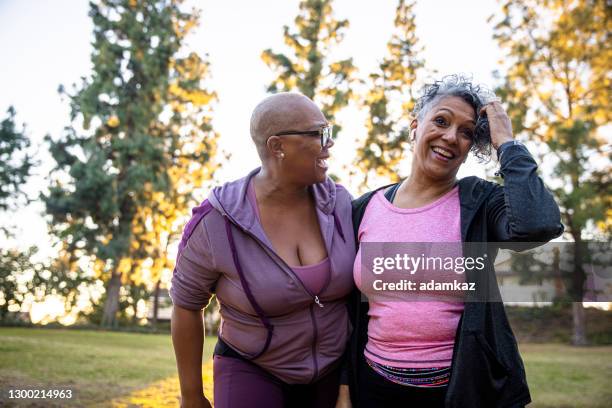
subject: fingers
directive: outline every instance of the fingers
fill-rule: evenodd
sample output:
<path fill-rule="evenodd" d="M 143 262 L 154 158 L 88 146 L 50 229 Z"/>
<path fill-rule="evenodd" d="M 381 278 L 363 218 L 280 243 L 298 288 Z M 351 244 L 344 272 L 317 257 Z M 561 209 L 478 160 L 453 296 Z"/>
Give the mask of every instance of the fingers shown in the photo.
<path fill-rule="evenodd" d="M 479 112 L 479 115 L 483 115 L 483 114 L 487 113 L 488 117 L 490 113 L 505 113 L 505 110 L 501 104 L 501 100 L 499 98 L 495 98 L 495 99 L 482 106 Z"/>
<path fill-rule="evenodd" d="M 486 113 L 489 124 L 492 146 L 496 149 L 502 144 L 507 141 L 513 140 L 512 123 L 506 111 L 499 100 L 493 100 L 482 107 L 480 114 L 482 115 Z"/>

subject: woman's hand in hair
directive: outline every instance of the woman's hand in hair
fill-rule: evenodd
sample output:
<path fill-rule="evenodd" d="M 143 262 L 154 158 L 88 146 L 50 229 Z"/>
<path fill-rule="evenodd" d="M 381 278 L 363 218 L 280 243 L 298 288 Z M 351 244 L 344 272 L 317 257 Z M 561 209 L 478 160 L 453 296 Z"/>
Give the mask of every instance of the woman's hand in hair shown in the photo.
<path fill-rule="evenodd" d="M 496 150 L 505 142 L 514 140 L 511 121 L 506 112 L 499 101 L 494 101 L 487 104 L 481 108 L 480 115 L 486 113 L 488 119 L 491 137 L 491 141 L 494 149 Z"/>

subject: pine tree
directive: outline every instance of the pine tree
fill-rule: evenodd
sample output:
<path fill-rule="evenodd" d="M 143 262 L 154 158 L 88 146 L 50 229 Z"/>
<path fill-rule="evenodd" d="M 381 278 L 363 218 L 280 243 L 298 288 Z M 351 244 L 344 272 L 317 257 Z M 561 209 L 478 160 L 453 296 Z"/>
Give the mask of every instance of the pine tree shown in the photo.
<path fill-rule="evenodd" d="M 29 151 L 31 143 L 23 126 L 19 129 L 15 122 L 16 110 L 12 106 L 7 109 L 7 117 L 0 122 L 0 212 L 6 212 L 17 209 L 22 199 L 28 200 L 23 188 L 30 175 L 36 163 Z M 31 279 L 23 284 L 18 283 L 24 274 L 35 273 L 36 264 L 31 261 L 32 256 L 38 250 L 34 247 L 24 250 L 13 248 L 7 248 L 4 244 L 0 248 L 0 321 L 6 320 L 10 311 L 19 311 L 28 294 L 35 290 Z M 13 236 L 13 225 L 0 225 L 0 242 L 4 243 L 5 239 Z"/>
<path fill-rule="evenodd" d="M 35 162 L 29 150 L 30 146 L 30 141 L 25 132 L 25 128 L 18 129 L 15 121 L 16 111 L 12 106 L 7 109 L 7 117 L 0 124 L 0 211 L 5 211 L 16 206 L 11 201 L 24 197 L 23 186 L 30 175 L 35 164 Z"/>
<path fill-rule="evenodd" d="M 80 285 L 89 281 L 59 267 L 60 263 L 56 261 L 43 263 L 34 260 L 39 248 L 33 246 L 26 249 L 16 248 L 8 248 L 3 245 L 0 249 L 0 321 L 6 320 L 10 311 L 20 311 L 23 305 L 35 301 L 43 301 L 46 296 L 57 295 L 63 299 L 67 310 L 76 304 Z M 0 211 L 12 211 L 30 200 L 24 191 L 24 186 L 37 163 L 30 149 L 31 142 L 23 125 L 19 130 L 15 122 L 16 112 L 13 107 L 9 107 L 6 118 L 0 123 Z M 11 225 L 0 226 L 0 230 L 7 237 L 11 237 L 13 233 Z"/>
<path fill-rule="evenodd" d="M 496 24 L 494 37 L 506 52 L 508 69 L 498 92 L 507 103 L 514 130 L 526 140 L 540 140 L 548 149 L 547 158 L 554 158 L 552 176 L 560 187 L 553 189 L 560 206 L 566 231 L 575 241 L 573 281 L 571 291 L 574 299 L 582 299 L 585 276 L 582 266 L 586 258 L 582 244 L 593 224 L 604 237 L 610 237 L 612 221 L 611 153 L 608 148 L 610 140 L 604 133 L 612 114 L 612 76 L 610 72 L 612 57 L 612 10 L 605 1 L 583 0 L 568 2 L 558 0 L 522 1 L 504 1 L 502 6 L 503 16 Z M 580 345 L 587 342 L 582 301 L 573 304 L 574 326 L 573 344 Z M 544 27 L 540 21 L 548 21 Z"/>
<path fill-rule="evenodd" d="M 291 30 L 288 26 L 284 26 L 284 40 L 289 49 L 289 53 L 277 53 L 268 48 L 261 53 L 262 60 L 278 75 L 267 88 L 268 92 L 274 93 L 284 91 L 298 91 L 312 99 L 319 105 L 327 119 L 334 124 L 334 137 L 341 130 L 341 126 L 334 121 L 338 112 L 347 105 L 353 95 L 352 84 L 355 71 L 352 58 L 330 62 L 329 57 L 332 51 L 343 39 L 345 30 L 349 25 L 348 20 L 337 20 L 333 15 L 332 0 L 302 0 L 299 7 L 300 11 L 295 20 L 295 29 Z"/>
<path fill-rule="evenodd" d="M 400 0 L 396 10 L 396 15 L 394 23 L 395 30 L 387 46 L 388 54 L 379 65 L 378 70 L 369 76 L 369 88 L 364 105 L 368 112 L 366 124 L 367 136 L 357 151 L 356 165 L 365 176 L 363 182 L 364 187 L 368 182 L 368 176 L 372 174 L 387 178 L 394 182 L 399 180 L 400 168 L 409 140 L 409 129 L 410 117 L 414 102 L 414 98 L 412 89 L 419 71 L 425 64 L 417 55 L 423 50 L 418 44 L 413 8 L 415 3 L 410 3 Z"/>
<path fill-rule="evenodd" d="M 184 55 L 182 48 L 186 35 L 198 24 L 199 15 L 195 12 L 184 12 L 181 7 L 182 0 L 160 0 L 145 2 L 130 0 L 102 0 L 90 4 L 90 15 L 95 26 L 92 57 L 93 73 L 69 94 L 72 124 L 58 140 L 48 139 L 52 155 L 57 163 L 55 175 L 48 193 L 43 197 L 49 214 L 51 231 L 61 243 L 61 251 L 73 263 L 84 257 L 92 264 L 97 276 L 105 281 L 106 289 L 102 326 L 116 326 L 121 286 L 128 284 L 132 287 L 154 278 L 156 267 L 168 267 L 166 257 L 160 250 L 161 237 L 175 232 L 179 217 L 185 213 L 192 186 L 199 184 L 215 170 L 208 161 L 215 150 L 216 137 L 210 126 L 210 104 L 216 95 L 202 87 L 209 64 L 196 54 Z M 193 177 L 180 178 L 194 168 Z"/>
<path fill-rule="evenodd" d="M 170 118 L 157 124 L 150 132 L 160 138 L 166 137 L 170 163 L 167 174 L 173 188 L 167 191 L 153 191 L 149 185 L 146 186 L 146 194 L 151 206 L 139 208 L 133 222 L 132 256 L 128 259 L 123 258 L 121 268 L 133 286 L 146 285 L 148 290 L 141 292 L 146 298 L 160 286 L 163 273 L 173 270 L 175 259 L 168 256 L 168 247 L 180 238 L 186 215 L 197 202 L 193 193 L 212 177 L 219 164 L 215 160 L 217 149 L 216 143 L 218 136 L 213 130 L 211 122 L 211 107 L 216 98 L 216 94 L 201 88 L 201 79 L 209 76 L 209 64 L 192 52 L 186 57 L 172 61 L 171 80 L 169 87 L 167 112 Z"/>

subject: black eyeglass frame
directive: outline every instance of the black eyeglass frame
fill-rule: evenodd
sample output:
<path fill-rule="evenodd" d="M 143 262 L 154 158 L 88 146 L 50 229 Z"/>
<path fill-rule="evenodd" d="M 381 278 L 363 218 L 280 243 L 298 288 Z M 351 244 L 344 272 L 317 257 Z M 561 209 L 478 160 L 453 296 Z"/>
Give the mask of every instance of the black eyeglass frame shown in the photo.
<path fill-rule="evenodd" d="M 274 136 L 295 135 L 299 135 L 320 136 L 321 149 L 329 146 L 332 139 L 333 131 L 333 125 L 327 125 L 317 130 L 309 131 L 294 131 L 292 130 L 279 132 L 273 135 Z"/>

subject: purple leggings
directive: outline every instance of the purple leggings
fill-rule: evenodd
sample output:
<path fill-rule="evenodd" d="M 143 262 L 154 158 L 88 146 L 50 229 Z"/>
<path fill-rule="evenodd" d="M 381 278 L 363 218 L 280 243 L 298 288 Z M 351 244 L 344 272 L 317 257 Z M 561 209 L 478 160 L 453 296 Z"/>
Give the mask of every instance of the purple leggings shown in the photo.
<path fill-rule="evenodd" d="M 252 363 L 245 360 L 231 357 L 215 355 L 213 362 L 214 388 L 214 408 L 334 408 L 337 400 L 339 385 L 339 370 L 336 369 L 311 384 L 298 385 L 286 384 Z"/>

